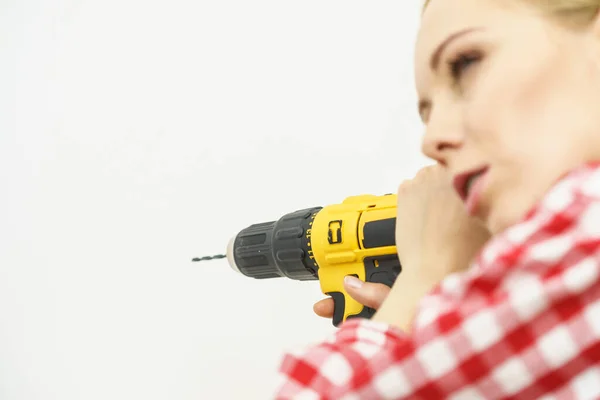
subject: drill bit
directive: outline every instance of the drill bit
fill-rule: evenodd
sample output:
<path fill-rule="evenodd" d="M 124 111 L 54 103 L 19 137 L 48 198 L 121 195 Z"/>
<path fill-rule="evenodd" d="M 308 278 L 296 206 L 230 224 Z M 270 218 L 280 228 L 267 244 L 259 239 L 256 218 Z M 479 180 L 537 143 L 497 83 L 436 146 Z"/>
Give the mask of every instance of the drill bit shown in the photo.
<path fill-rule="evenodd" d="M 224 254 L 218 254 L 220 255 L 206 256 L 198 258 L 194 258 L 193 257 L 192 262 L 207 261 L 208 261 L 216 259 L 222 259 L 228 257 Z"/>

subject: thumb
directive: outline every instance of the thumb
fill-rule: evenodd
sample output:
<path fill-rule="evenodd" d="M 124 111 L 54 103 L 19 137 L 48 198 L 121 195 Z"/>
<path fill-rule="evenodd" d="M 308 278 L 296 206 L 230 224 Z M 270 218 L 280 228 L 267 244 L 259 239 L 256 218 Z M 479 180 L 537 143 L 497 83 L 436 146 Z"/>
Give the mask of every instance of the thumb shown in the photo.
<path fill-rule="evenodd" d="M 346 276 L 344 279 L 344 287 L 348 294 L 358 302 L 368 307 L 375 309 L 379 308 L 387 296 L 391 288 L 383 284 L 379 283 L 364 282 L 352 276 Z"/>

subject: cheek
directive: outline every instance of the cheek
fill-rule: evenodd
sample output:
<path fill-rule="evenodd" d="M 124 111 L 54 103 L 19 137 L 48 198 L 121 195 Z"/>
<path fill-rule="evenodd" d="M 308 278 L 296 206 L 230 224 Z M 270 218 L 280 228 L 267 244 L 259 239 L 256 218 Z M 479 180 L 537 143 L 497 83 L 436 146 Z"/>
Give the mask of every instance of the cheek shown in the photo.
<path fill-rule="evenodd" d="M 565 110 L 565 97 L 555 95 L 565 92 L 558 87 L 561 80 L 555 64 L 549 60 L 533 60 L 529 57 L 515 65 L 512 57 L 505 56 L 504 60 L 500 59 L 494 60 L 494 65 L 481 73 L 473 89 L 464 100 L 464 112 L 463 119 L 468 140 L 478 151 L 499 162 L 515 164 L 522 167 L 542 152 L 546 146 L 550 151 L 552 147 L 560 149 L 562 145 L 559 140 L 548 140 L 558 130 L 563 130 L 564 121 L 560 120 Z"/>
<path fill-rule="evenodd" d="M 492 76 L 487 76 L 464 102 L 463 123 L 465 131 L 466 141 L 475 152 L 486 158 L 490 162 L 494 160 L 503 159 L 509 154 L 514 153 L 515 146 L 520 146 L 520 137 L 518 130 L 514 128 L 523 117 L 518 108 L 515 112 L 506 108 L 515 96 L 502 82 Z"/>

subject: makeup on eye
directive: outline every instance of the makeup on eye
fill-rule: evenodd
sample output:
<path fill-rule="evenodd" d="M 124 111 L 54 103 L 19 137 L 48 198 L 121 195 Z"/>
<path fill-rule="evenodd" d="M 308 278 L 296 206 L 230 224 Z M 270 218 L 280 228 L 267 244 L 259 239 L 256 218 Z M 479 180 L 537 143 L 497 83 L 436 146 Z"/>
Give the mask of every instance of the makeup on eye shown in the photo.
<path fill-rule="evenodd" d="M 463 76 L 467 71 L 470 68 L 476 63 L 480 61 L 482 57 L 480 52 L 476 51 L 464 51 L 458 53 L 450 59 L 447 63 L 448 69 L 451 76 L 454 81 L 458 82 Z"/>
<path fill-rule="evenodd" d="M 458 53 L 458 56 L 453 57 L 450 62 L 445 63 L 441 61 L 447 51 L 447 48 L 462 37 L 467 37 L 471 34 L 485 31 L 484 27 L 471 27 L 455 32 L 439 43 L 429 58 L 429 70 L 437 75 L 441 73 L 439 66 L 448 67 L 453 80 L 455 84 L 472 64 L 482 59 L 482 51 L 463 51 Z M 418 101 L 418 112 L 423 123 L 427 124 L 433 103 L 430 98 L 424 97 Z"/>

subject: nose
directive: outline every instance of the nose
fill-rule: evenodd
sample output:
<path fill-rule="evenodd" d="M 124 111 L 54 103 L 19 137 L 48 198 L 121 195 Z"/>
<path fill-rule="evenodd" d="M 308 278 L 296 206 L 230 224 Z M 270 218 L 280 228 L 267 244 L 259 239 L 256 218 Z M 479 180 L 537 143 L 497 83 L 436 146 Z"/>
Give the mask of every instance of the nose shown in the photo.
<path fill-rule="evenodd" d="M 455 124 L 441 123 L 437 121 L 430 120 L 425 132 L 422 142 L 422 152 L 428 157 L 447 167 L 450 155 L 460 148 L 463 144 L 464 138 L 460 128 Z"/>

